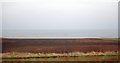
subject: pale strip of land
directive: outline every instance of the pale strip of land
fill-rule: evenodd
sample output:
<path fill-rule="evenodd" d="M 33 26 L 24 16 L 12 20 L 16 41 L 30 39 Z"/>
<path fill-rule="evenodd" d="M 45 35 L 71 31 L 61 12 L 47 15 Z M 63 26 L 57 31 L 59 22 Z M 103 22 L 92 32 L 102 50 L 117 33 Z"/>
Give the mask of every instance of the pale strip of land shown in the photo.
<path fill-rule="evenodd" d="M 0 54 L 0 56 L 1 54 L 3 59 L 6 58 L 46 58 L 59 57 L 75 57 L 88 56 L 118 56 L 119 55 L 118 52 L 96 52 L 92 51 L 94 52 L 82 53 L 84 52 L 77 52 L 63 53 L 20 53 L 16 52 L 8 53 L 4 53 Z"/>

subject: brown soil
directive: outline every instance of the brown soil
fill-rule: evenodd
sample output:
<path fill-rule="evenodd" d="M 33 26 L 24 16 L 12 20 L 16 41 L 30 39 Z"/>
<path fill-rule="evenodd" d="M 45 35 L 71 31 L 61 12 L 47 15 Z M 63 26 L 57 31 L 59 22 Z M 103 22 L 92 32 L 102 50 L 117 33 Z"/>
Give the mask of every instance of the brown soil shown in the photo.
<path fill-rule="evenodd" d="M 99 52 L 114 51 L 118 51 L 118 40 L 106 39 L 91 38 L 81 39 L 4 39 L 6 38 L 2 39 L 2 51 L 3 53 L 8 52 L 24 52 L 39 53 L 37 52 L 41 53 L 39 52 L 43 53 L 41 52 L 46 53 L 62 53 L 73 52 L 77 51 L 84 52 L 93 52 L 91 51 Z"/>

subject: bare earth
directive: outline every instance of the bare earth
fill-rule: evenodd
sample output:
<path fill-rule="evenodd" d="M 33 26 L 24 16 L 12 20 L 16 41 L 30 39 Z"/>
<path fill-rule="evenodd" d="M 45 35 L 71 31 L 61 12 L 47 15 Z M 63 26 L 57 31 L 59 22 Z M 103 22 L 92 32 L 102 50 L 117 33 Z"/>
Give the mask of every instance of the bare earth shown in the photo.
<path fill-rule="evenodd" d="M 118 40 L 114 39 L 104 39 L 98 38 L 100 39 L 96 38 L 89 38 L 73 39 L 11 39 L 3 38 L 2 41 L 2 51 L 3 53 L 10 52 L 23 52 L 38 53 L 61 53 L 76 52 L 76 51 L 83 52 L 93 52 L 91 51 L 99 52 L 114 51 L 118 51 Z"/>

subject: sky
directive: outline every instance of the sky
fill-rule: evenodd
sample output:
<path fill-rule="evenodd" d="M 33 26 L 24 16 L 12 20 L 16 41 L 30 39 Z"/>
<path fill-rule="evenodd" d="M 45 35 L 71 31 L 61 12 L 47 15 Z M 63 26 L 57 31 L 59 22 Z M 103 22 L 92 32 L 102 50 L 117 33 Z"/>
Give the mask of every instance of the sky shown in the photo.
<path fill-rule="evenodd" d="M 15 37 L 21 38 L 19 37 L 29 38 L 27 37 L 31 38 L 38 37 L 36 38 L 43 37 L 96 37 L 109 38 L 113 38 L 118 37 L 118 0 L 2 0 L 2 2 L 0 6 L 1 11 L 0 12 L 1 14 L 2 30 L 3 37 Z"/>
<path fill-rule="evenodd" d="M 0 2 L 0 37 L 2 37 L 2 4 Z"/>

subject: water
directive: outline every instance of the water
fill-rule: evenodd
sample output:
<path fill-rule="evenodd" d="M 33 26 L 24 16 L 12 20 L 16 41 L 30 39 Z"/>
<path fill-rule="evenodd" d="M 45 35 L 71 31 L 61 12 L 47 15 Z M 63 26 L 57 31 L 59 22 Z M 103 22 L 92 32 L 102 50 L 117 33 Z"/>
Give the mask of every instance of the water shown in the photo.
<path fill-rule="evenodd" d="M 113 30 L 3 30 L 3 37 L 7 37 L 8 39 L 8 37 L 15 38 L 34 38 L 49 37 L 82 37 L 86 38 L 91 37 L 95 37 L 110 38 L 117 38 L 118 37 L 118 33 L 116 29 L 115 31 Z"/>

